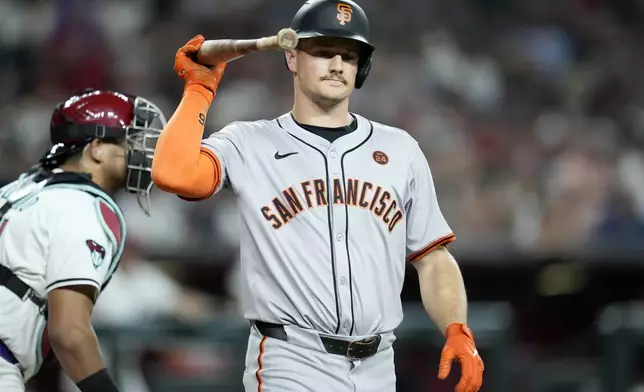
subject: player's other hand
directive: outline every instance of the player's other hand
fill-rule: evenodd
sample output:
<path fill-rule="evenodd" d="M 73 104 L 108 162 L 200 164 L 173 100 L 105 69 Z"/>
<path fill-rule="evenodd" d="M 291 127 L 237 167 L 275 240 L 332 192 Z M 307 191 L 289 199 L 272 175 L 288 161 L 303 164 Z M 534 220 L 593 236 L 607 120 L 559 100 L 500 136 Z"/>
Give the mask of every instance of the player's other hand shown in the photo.
<path fill-rule="evenodd" d="M 214 98 L 219 83 L 222 77 L 227 64 L 226 62 L 221 63 L 214 67 L 210 68 L 199 64 L 193 60 L 193 56 L 201 47 L 206 38 L 198 34 L 189 41 L 176 52 L 174 68 L 175 72 L 184 80 L 186 90 L 189 86 L 196 85 L 200 85 L 204 87 L 212 93 Z"/>
<path fill-rule="evenodd" d="M 476 392 L 481 388 L 484 368 L 484 364 L 479 354 L 474 341 L 473 335 L 467 324 L 459 323 L 452 323 L 447 327 L 446 334 L 446 342 L 442 351 L 439 369 L 438 379 L 445 380 L 450 373 L 453 361 L 459 360 L 461 367 L 461 378 L 455 389 L 456 392 Z"/>

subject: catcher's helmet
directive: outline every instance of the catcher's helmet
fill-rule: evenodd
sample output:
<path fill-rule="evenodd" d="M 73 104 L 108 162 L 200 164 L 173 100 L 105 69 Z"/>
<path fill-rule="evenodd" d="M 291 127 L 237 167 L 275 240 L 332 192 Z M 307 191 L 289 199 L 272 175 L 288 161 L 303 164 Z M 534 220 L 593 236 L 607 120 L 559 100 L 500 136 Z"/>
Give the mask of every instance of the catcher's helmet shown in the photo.
<path fill-rule="evenodd" d="M 74 154 L 81 151 L 87 144 L 96 139 L 119 142 L 125 141 L 127 153 L 127 177 L 126 190 L 137 194 L 138 202 L 145 212 L 149 214 L 149 193 L 153 185 L 151 178 L 151 164 L 157 139 L 166 123 L 165 117 L 157 106 L 144 98 L 132 96 L 114 91 L 87 89 L 70 97 L 57 105 L 52 114 L 50 126 L 50 140 L 53 146 L 40 160 L 40 165 L 46 168 L 58 167 Z M 146 198 L 144 206 L 142 198 Z"/>
<path fill-rule="evenodd" d="M 337 37 L 346 38 L 358 41 L 362 46 L 355 85 L 358 89 L 362 87 L 371 69 L 371 58 L 375 47 L 369 43 L 369 24 L 366 14 L 362 8 L 352 0 L 308 0 L 296 13 L 289 27 L 295 31 L 300 39 L 319 37 Z"/>

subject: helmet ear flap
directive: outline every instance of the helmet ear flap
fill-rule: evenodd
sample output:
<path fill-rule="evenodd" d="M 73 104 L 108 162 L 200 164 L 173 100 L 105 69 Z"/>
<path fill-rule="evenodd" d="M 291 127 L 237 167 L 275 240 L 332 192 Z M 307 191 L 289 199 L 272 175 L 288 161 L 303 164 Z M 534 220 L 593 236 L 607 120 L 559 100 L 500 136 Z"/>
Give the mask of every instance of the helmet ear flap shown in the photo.
<path fill-rule="evenodd" d="M 371 57 L 372 56 L 368 56 L 364 61 L 362 61 L 358 68 L 358 71 L 356 75 L 355 86 L 356 89 L 360 89 L 363 85 L 370 73 L 372 64 Z"/>

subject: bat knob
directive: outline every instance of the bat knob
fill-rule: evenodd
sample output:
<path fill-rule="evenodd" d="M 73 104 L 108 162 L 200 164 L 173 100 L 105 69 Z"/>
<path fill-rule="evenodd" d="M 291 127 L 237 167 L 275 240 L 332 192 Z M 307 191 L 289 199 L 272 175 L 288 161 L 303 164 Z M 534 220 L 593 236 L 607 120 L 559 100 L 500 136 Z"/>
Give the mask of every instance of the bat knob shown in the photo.
<path fill-rule="evenodd" d="M 284 28 L 278 32 L 277 37 L 277 42 L 279 47 L 284 50 L 291 50 L 296 48 L 298 43 L 298 38 L 297 33 L 293 30 L 289 28 Z"/>

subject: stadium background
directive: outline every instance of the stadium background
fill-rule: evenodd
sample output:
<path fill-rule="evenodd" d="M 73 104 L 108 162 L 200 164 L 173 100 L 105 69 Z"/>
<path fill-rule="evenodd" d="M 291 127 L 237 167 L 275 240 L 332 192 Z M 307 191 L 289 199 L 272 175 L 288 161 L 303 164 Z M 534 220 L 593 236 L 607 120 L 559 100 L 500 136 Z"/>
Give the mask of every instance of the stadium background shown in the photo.
<path fill-rule="evenodd" d="M 462 267 L 471 303 L 471 322 L 487 364 L 483 391 L 635 392 L 644 390 L 644 357 L 639 347 L 644 319 L 639 303 L 644 293 L 644 71 L 644 2 L 631 0 L 361 0 L 371 22 L 375 54 L 373 71 L 364 88 L 354 94 L 351 109 L 369 118 L 408 130 L 420 143 L 430 162 L 443 211 L 458 237 L 452 248 Z M 147 97 L 158 104 L 169 119 L 183 88 L 172 69 L 175 50 L 193 36 L 247 38 L 269 35 L 287 25 L 301 0 L 0 0 L 0 182 L 4 184 L 34 163 L 46 149 L 49 117 L 55 103 L 84 87 L 115 89 Z M 236 208 L 228 192 L 196 205 L 155 191 L 152 218 L 144 217 L 131 196 L 120 197 L 129 225 L 129 247 L 118 276 L 96 308 L 96 323 L 112 367 L 125 392 L 190 391 L 240 391 L 247 326 L 240 318 L 235 300 L 238 259 Z M 210 133 L 231 121 L 274 117 L 290 109 L 292 85 L 279 53 L 256 53 L 229 65 L 207 122 Z M 398 391 L 451 391 L 459 372 L 448 383 L 436 381 L 441 338 L 419 307 L 417 277 L 411 268 L 402 296 L 408 309 L 397 346 Z M 30 387 L 34 391 L 72 390 L 54 367 Z"/>

